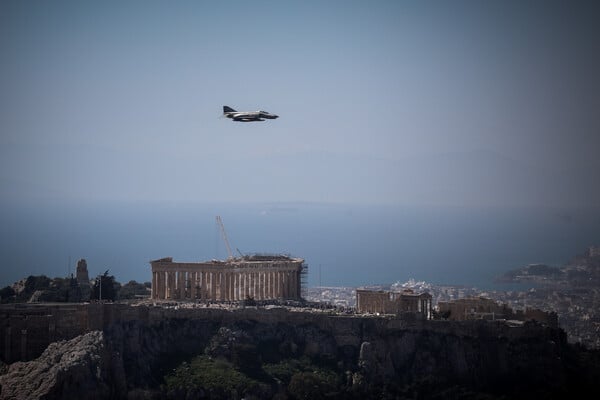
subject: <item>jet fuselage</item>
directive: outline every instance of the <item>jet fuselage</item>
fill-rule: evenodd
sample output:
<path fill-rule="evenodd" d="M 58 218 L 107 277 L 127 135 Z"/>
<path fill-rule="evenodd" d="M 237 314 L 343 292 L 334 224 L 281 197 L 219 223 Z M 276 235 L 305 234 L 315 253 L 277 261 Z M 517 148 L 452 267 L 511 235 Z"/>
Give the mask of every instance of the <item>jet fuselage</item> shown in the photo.
<path fill-rule="evenodd" d="M 238 122 L 246 122 L 263 121 L 266 119 L 277 119 L 279 115 L 272 114 L 268 112 L 264 111 L 237 111 L 227 106 L 223 106 L 223 115 L 226 117 Z"/>

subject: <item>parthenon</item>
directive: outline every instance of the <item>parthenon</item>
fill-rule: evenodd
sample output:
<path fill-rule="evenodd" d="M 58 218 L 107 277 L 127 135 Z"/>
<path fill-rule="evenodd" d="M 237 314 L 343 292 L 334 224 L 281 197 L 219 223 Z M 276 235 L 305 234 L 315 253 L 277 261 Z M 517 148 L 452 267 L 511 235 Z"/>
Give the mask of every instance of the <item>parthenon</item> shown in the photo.
<path fill-rule="evenodd" d="M 223 261 L 219 260 L 192 263 L 180 262 L 173 262 L 172 257 L 163 258 L 150 262 L 152 271 L 152 299 L 200 300 L 221 301 L 239 301 L 251 298 L 255 300 L 288 299 L 301 299 L 301 275 L 305 268 L 304 260 L 300 258 L 293 258 L 283 255 L 266 256 L 262 255 L 255 255 Z"/>

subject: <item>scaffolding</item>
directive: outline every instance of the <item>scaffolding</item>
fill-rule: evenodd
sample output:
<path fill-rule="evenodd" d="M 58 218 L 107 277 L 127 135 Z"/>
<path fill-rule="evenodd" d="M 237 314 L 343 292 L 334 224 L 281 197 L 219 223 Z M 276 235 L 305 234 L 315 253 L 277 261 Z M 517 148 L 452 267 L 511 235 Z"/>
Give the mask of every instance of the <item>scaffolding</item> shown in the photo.
<path fill-rule="evenodd" d="M 304 263 L 302 263 L 300 273 L 300 283 L 301 287 L 300 294 L 302 299 L 306 299 L 308 292 L 308 264 Z"/>

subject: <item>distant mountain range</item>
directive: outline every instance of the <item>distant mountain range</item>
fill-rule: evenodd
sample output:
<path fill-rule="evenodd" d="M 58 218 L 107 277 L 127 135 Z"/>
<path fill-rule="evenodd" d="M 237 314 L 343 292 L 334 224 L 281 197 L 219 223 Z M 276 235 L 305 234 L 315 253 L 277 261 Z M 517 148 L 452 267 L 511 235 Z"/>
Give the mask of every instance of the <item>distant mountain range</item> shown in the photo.
<path fill-rule="evenodd" d="M 600 246 L 591 246 L 586 252 L 575 257 L 565 265 L 560 267 L 549 266 L 544 264 L 532 264 L 508 271 L 497 279 L 500 282 L 514 283 L 515 282 L 532 282 L 542 284 L 546 284 L 565 285 L 573 287 L 597 287 L 600 283 Z"/>

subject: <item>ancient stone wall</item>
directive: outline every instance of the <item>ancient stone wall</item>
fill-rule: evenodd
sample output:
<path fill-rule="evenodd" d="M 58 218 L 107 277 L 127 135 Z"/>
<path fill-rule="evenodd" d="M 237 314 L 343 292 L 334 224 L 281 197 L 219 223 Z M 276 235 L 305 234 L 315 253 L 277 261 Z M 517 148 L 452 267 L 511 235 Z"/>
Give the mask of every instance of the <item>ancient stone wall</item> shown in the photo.
<path fill-rule="evenodd" d="M 485 298 L 467 298 L 446 302 L 438 302 L 439 312 L 449 312 L 448 320 L 460 321 L 476 319 L 489 319 L 487 320 L 501 319 L 523 321 L 533 320 L 554 327 L 558 327 L 558 321 L 557 314 L 553 312 L 547 312 L 537 309 L 513 310 L 505 304 L 499 304 L 493 300 Z"/>
<path fill-rule="evenodd" d="M 116 325 L 130 323 L 141 324 L 148 327 L 161 325 L 168 321 L 209 321 L 215 324 L 229 324 L 242 320 L 250 320 L 269 325 L 286 324 L 291 326 L 316 325 L 320 329 L 330 332 L 338 342 L 356 346 L 364 335 L 365 326 L 370 326 L 373 332 L 380 333 L 404 330 L 420 330 L 425 329 L 453 335 L 477 337 L 482 326 L 473 324 L 478 321 L 453 322 L 449 321 L 430 321 L 421 314 L 410 313 L 387 317 L 330 315 L 324 313 L 291 311 L 284 308 L 243 308 L 231 310 L 211 307 L 174 309 L 157 306 L 132 306 L 124 304 L 93 304 L 43 306 L 43 305 L 0 307 L 0 358 L 5 362 L 9 363 L 20 360 L 30 360 L 39 356 L 49 343 L 72 338 L 87 332 L 97 330 L 106 330 Z M 528 331 L 524 328 L 510 328 L 504 324 L 500 323 L 494 325 L 486 325 L 488 329 L 497 330 L 508 336 L 523 335 Z"/>
<path fill-rule="evenodd" d="M 505 318 L 508 311 L 508 309 L 497 303 L 493 300 L 485 298 L 477 297 L 475 298 L 467 298 L 445 302 L 438 302 L 438 307 L 440 312 L 449 312 L 449 319 L 457 321 L 472 319 L 490 319 Z"/>
<path fill-rule="evenodd" d="M 548 394 L 563 390 L 556 398 L 579 397 L 571 392 L 580 382 L 567 375 L 570 370 L 579 373 L 568 350 L 565 332 L 530 322 L 516 327 L 497 321 L 438 321 L 419 318 L 413 313 L 410 318 L 332 315 L 318 312 L 301 312 L 283 308 L 251 308 L 230 310 L 215 308 L 170 308 L 151 306 L 129 306 L 121 304 L 92 305 L 84 306 L 88 312 L 101 312 L 105 332 L 91 332 L 68 341 L 51 344 L 39 359 L 26 363 L 13 363 L 0 378 L 1 398 L 200 398 L 175 392 L 166 397 L 159 387 L 165 373 L 178 365 L 177 356 L 183 353 L 188 355 L 205 354 L 232 362 L 241 362 L 239 355 L 243 353 L 246 367 L 256 362 L 276 363 L 309 358 L 311 362 L 347 378 L 347 388 L 362 385 L 363 396 L 350 398 L 405 398 L 421 392 L 425 398 L 435 384 L 441 390 L 435 398 L 549 398 Z M 387 387 L 394 396 L 381 396 L 381 389 Z M 47 307 L 46 311 L 63 312 L 60 308 Z M 269 360 L 264 360 L 266 348 L 270 349 Z M 349 398 L 342 391 L 335 398 Z M 480 389 L 486 396 L 474 396 Z M 135 396 L 144 393 L 153 394 L 149 397 Z M 31 321 L 44 316 L 38 313 Z"/>

